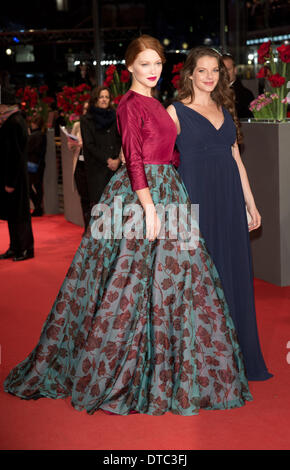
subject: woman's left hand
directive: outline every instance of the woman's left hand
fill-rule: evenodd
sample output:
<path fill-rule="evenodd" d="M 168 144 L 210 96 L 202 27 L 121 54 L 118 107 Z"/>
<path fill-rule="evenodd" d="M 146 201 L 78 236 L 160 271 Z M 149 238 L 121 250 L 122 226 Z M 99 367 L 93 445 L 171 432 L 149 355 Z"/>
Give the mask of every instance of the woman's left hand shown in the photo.
<path fill-rule="evenodd" d="M 250 231 L 254 230 L 260 227 L 261 223 L 261 216 L 257 209 L 255 205 L 253 206 L 247 206 L 247 209 L 251 219 L 248 224 L 249 230 Z"/>
<path fill-rule="evenodd" d="M 80 142 L 70 138 L 71 137 L 67 137 L 67 142 L 69 150 L 72 150 L 77 147 L 81 148 L 80 147 L 82 146 Z"/>

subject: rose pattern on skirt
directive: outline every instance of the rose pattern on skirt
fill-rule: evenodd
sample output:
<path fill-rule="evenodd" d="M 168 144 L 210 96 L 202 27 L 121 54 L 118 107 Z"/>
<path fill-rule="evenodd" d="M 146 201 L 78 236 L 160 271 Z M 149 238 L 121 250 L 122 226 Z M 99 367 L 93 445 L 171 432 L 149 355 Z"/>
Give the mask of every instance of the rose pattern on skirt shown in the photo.
<path fill-rule="evenodd" d="M 35 399 L 43 397 L 60 398 L 71 397 L 72 406 L 78 410 L 85 410 L 90 414 L 101 409 L 124 415 L 133 410 L 152 415 L 161 415 L 168 411 L 182 415 L 195 415 L 202 409 L 228 409 L 241 406 L 252 399 L 245 373 L 242 356 L 216 268 L 208 254 L 202 236 L 195 250 L 181 250 L 179 240 L 161 239 L 151 242 L 145 239 L 94 239 L 91 235 L 92 217 L 90 225 L 79 246 L 49 315 L 44 324 L 38 344 L 28 357 L 11 371 L 4 383 L 5 391 L 25 399 Z M 144 165 L 154 204 L 190 204 L 187 193 L 178 173 L 172 165 Z M 112 206 L 116 195 L 121 197 L 123 205 L 134 203 L 139 204 L 137 196 L 132 190 L 126 169 L 123 165 L 114 175 L 105 189 L 100 202 Z M 122 224 L 128 217 L 123 216 Z"/>

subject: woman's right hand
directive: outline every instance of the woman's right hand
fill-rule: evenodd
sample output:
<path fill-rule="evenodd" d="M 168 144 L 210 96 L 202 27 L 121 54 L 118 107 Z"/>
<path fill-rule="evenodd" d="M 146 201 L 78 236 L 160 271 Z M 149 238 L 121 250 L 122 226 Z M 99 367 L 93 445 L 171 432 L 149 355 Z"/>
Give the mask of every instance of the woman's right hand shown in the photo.
<path fill-rule="evenodd" d="M 69 137 L 67 137 L 67 142 L 69 150 L 71 150 L 77 147 L 81 147 L 81 145 L 79 141 L 76 141 L 72 139 Z"/>
<path fill-rule="evenodd" d="M 148 241 L 153 241 L 157 238 L 161 228 L 161 223 L 157 213 L 154 205 L 152 204 L 148 204 L 145 209 L 146 229 L 146 238 L 150 240 Z"/>
<path fill-rule="evenodd" d="M 15 189 L 15 188 L 7 186 L 5 186 L 5 191 L 8 193 L 12 193 Z"/>

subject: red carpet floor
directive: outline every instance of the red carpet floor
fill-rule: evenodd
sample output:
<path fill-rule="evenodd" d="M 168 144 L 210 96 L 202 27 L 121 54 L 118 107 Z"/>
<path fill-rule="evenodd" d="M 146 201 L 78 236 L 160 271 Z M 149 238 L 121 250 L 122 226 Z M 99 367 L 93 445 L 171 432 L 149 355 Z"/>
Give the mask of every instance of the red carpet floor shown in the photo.
<path fill-rule="evenodd" d="M 82 229 L 64 220 L 63 216 L 46 216 L 33 219 L 36 258 L 15 264 L 10 260 L 0 260 L 0 342 L 1 346 L 0 391 L 0 448 L 5 450 L 18 449 L 101 449 L 105 450 L 128 449 L 154 450 L 223 449 L 290 449 L 290 359 L 287 363 L 287 354 L 290 350 L 290 288 L 281 288 L 259 280 L 255 280 L 255 288 L 258 325 L 262 347 L 266 362 L 275 377 L 265 382 L 249 382 L 254 401 L 241 408 L 223 411 L 201 411 L 198 416 L 182 417 L 167 413 L 159 418 L 145 415 L 109 416 L 100 411 L 91 416 L 73 409 L 69 400 L 42 399 L 37 401 L 24 401 L 3 392 L 3 382 L 10 369 L 27 356 L 37 343 L 43 323 L 52 305 L 81 238 Z M 6 223 L 0 221 L 0 253 L 8 248 L 8 232 Z"/>

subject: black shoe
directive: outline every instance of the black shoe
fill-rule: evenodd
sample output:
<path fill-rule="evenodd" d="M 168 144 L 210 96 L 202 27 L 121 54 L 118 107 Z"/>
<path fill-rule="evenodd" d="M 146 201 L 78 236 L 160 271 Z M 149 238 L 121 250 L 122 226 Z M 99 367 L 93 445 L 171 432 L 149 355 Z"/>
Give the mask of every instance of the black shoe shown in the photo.
<path fill-rule="evenodd" d="M 32 250 L 24 250 L 23 252 L 17 255 L 13 258 L 13 261 L 21 261 L 35 257 L 34 256 L 34 251 Z"/>
<path fill-rule="evenodd" d="M 13 250 L 9 249 L 5 252 L 6 253 L 0 254 L 0 259 L 7 259 L 15 257 L 16 253 Z"/>
<path fill-rule="evenodd" d="M 38 216 L 42 216 L 43 214 L 43 210 L 41 209 L 36 209 L 32 212 L 31 216 L 33 217 Z"/>

